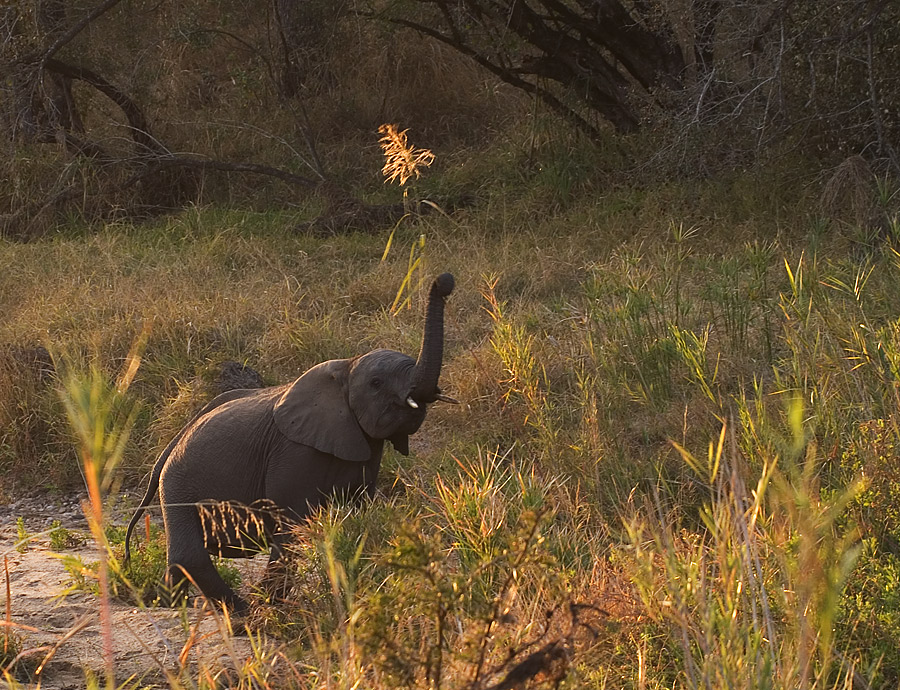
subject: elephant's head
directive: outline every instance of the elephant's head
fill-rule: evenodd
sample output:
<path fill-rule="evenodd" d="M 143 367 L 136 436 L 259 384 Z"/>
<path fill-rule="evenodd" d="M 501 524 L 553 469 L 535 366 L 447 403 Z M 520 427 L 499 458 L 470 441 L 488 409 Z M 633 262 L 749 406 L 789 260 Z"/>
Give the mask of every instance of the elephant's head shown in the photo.
<path fill-rule="evenodd" d="M 454 277 L 446 272 L 435 280 L 430 289 L 422 347 L 417 361 L 399 352 L 381 349 L 350 359 L 328 361 L 313 367 L 291 385 L 275 406 L 275 421 L 283 433 L 293 440 L 347 460 L 366 461 L 371 457 L 370 439 L 390 440 L 399 452 L 408 455 L 408 436 L 418 430 L 424 420 L 427 405 L 438 400 L 453 401 L 441 393 L 438 383 L 442 363 L 444 301 L 454 288 Z"/>

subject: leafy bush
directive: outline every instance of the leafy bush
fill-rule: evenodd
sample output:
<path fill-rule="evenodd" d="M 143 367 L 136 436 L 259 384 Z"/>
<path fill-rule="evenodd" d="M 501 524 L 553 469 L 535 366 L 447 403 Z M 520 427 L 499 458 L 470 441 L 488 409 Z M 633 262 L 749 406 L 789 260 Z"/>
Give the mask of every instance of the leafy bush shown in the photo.
<path fill-rule="evenodd" d="M 896 643 L 900 636 L 900 555 L 882 550 L 876 539 L 871 537 L 863 540 L 856 567 L 841 599 L 837 620 L 837 636 L 847 653 L 860 658 L 860 668 L 871 669 L 872 685 L 879 687 L 895 687 L 900 681 L 900 646 Z"/>
<path fill-rule="evenodd" d="M 597 615 L 592 607 L 575 602 L 565 594 L 569 576 L 550 551 L 573 537 L 547 506 L 547 497 L 557 485 L 508 464 L 509 457 L 483 452 L 454 477 L 437 478 L 424 503 L 368 503 L 361 509 L 336 504 L 322 509 L 308 524 L 300 526 L 285 606 L 264 611 L 279 634 L 307 643 L 319 659 L 338 658 L 344 670 L 364 674 L 359 662 L 374 666 L 389 688 L 398 685 L 440 684 L 444 678 L 472 676 L 479 685 L 499 681 L 538 649 L 541 662 L 532 661 L 532 674 L 562 678 L 571 668 L 562 648 L 587 630 L 585 621 Z M 406 493 L 411 498 L 421 492 Z"/>
<path fill-rule="evenodd" d="M 77 547 L 85 543 L 86 539 L 83 535 L 75 531 L 62 527 L 60 520 L 54 520 L 51 524 L 49 533 L 51 550 L 57 552 Z"/>
<path fill-rule="evenodd" d="M 28 549 L 30 538 L 31 538 L 26 528 L 23 516 L 16 517 L 16 549 L 20 554 L 24 554 Z"/>

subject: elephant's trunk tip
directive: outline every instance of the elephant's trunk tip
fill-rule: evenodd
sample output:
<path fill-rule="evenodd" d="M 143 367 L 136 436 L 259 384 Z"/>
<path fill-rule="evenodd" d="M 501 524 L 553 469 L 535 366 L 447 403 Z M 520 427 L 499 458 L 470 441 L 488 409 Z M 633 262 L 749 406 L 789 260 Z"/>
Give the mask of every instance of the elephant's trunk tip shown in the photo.
<path fill-rule="evenodd" d="M 454 277 L 451 273 L 447 272 L 438 276 L 435 280 L 432 287 L 431 293 L 439 297 L 447 297 L 453 292 L 455 285 L 455 281 Z"/>

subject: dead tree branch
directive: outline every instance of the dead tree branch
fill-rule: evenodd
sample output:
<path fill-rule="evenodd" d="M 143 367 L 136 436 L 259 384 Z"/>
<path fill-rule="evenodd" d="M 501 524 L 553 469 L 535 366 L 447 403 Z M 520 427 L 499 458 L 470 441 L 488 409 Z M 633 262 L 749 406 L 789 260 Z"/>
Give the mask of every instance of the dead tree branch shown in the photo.
<path fill-rule="evenodd" d="M 92 22 L 120 3 L 122 0 L 107 0 L 89 13 L 67 31 L 58 37 L 35 61 L 43 65 L 64 46 L 71 41 Z"/>
<path fill-rule="evenodd" d="M 248 173 L 273 177 L 294 185 L 309 188 L 314 188 L 318 185 L 318 181 L 277 168 L 260 164 L 222 161 L 189 156 L 167 155 L 155 158 L 144 158 L 140 160 L 145 164 L 144 168 L 133 175 L 121 186 L 124 190 L 144 178 L 163 169 L 182 168 L 192 169 L 205 171 L 210 170 L 226 172 Z"/>
<path fill-rule="evenodd" d="M 53 58 L 48 58 L 44 63 L 44 67 L 49 71 L 74 79 L 84 81 L 111 99 L 121 110 L 128 122 L 135 144 L 142 150 L 148 153 L 158 155 L 165 153 L 165 148 L 150 133 L 147 119 L 140 107 L 126 94 L 99 74 L 87 68 L 69 64 Z"/>

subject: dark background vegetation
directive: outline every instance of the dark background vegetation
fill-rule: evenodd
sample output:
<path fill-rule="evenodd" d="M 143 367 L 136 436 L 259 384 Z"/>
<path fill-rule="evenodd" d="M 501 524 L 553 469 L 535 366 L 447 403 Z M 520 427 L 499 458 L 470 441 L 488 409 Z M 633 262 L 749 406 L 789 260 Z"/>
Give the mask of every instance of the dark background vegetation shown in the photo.
<path fill-rule="evenodd" d="M 233 201 L 286 204 L 316 194 L 333 207 L 348 202 L 349 188 L 374 165 L 370 134 L 384 121 L 401 121 L 439 149 L 474 145 L 532 127 L 572 128 L 585 136 L 579 146 L 596 147 L 597 166 L 645 182 L 647 173 L 707 176 L 793 153 L 828 166 L 860 154 L 878 173 L 898 169 L 897 138 L 900 98 L 897 76 L 900 10 L 888 0 L 735 2 L 725 0 L 528 2 L 465 1 L 205 3 L 80 2 L 44 1 L 8 3 L 2 7 L 2 131 L 5 185 L 0 200 L 4 235 L 22 239 L 39 236 L 62 217 L 144 216 L 194 203 Z"/>
<path fill-rule="evenodd" d="M 691 687 L 895 687 L 900 677 L 900 529 L 896 451 L 900 438 L 900 4 L 886 0 L 554 0 L 178 2 L 24 0 L 0 6 L 0 464 L 4 497 L 35 490 L 66 492 L 82 484 L 76 448 L 57 390 L 60 376 L 92 366 L 114 382 L 137 350 L 141 366 L 111 407 L 109 427 L 129 408 L 131 431 L 109 498 L 133 495 L 154 456 L 215 389 L 223 361 L 250 364 L 268 384 L 285 382 L 319 361 L 385 347 L 416 353 L 426 281 L 450 269 L 459 283 L 448 307 L 445 388 L 465 404 L 434 408 L 408 459 L 388 454 L 377 501 L 356 511 L 339 506 L 303 526 L 290 607 L 258 606 L 270 638 L 292 645 L 300 676 L 353 679 L 372 687 Z M 412 145 L 433 150 L 436 162 L 402 190 L 382 182 L 378 127 L 386 122 L 407 130 Z"/>

